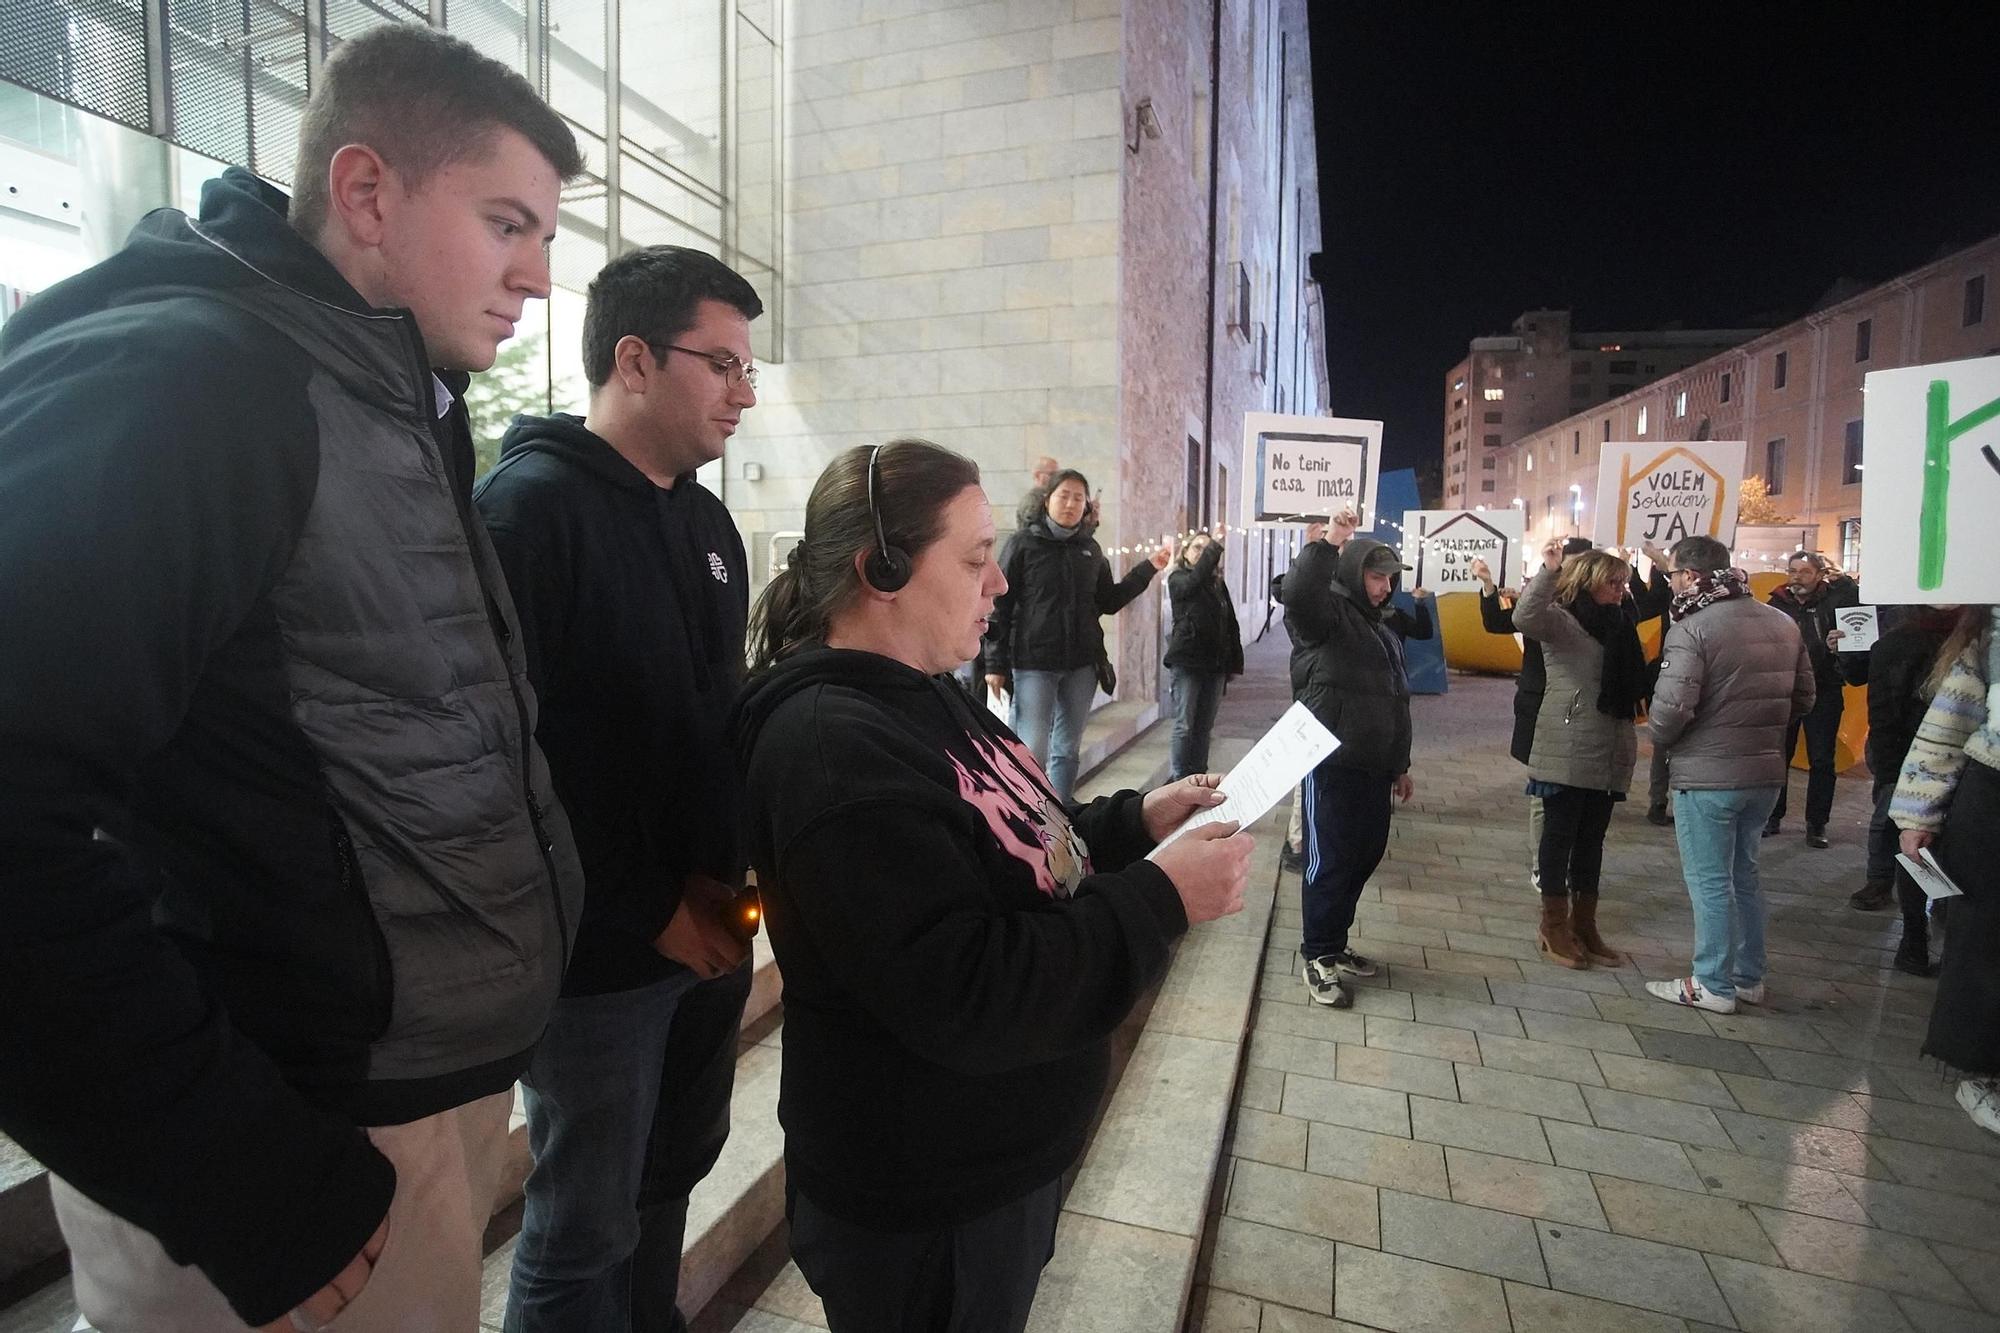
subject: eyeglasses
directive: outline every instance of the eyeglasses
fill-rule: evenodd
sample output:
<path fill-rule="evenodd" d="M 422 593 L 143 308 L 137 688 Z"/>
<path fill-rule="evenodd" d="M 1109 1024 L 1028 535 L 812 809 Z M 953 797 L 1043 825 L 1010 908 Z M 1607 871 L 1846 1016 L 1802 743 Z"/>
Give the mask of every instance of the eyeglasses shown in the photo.
<path fill-rule="evenodd" d="M 753 364 L 747 363 L 732 354 L 718 354 L 675 345 L 648 342 L 648 346 L 656 350 L 673 351 L 698 357 L 708 362 L 718 375 L 725 376 L 732 387 L 745 382 L 754 390 L 758 384 L 759 368 Z"/>

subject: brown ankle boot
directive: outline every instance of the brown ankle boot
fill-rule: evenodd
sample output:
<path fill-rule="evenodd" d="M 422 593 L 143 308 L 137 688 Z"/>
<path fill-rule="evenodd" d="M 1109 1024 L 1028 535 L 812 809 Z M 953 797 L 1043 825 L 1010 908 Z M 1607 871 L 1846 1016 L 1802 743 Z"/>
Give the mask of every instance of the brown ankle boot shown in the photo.
<path fill-rule="evenodd" d="M 1538 943 L 1541 954 L 1551 963 L 1577 970 L 1588 969 L 1592 964 L 1575 936 L 1570 919 L 1570 903 L 1568 898 L 1543 895 Z"/>
<path fill-rule="evenodd" d="M 1570 924 L 1578 944 L 1593 963 L 1604 966 L 1618 967 L 1625 961 L 1622 955 L 1608 946 L 1599 933 L 1596 925 L 1597 895 L 1575 895 L 1571 900 Z"/>

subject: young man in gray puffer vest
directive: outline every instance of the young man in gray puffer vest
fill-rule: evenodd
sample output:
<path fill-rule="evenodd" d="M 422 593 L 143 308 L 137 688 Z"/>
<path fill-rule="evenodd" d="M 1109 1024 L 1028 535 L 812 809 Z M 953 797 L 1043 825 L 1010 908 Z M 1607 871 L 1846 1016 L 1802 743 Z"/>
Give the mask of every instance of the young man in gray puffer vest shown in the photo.
<path fill-rule="evenodd" d="M 502 571 L 469 501 L 473 454 L 461 392 L 550 283 L 547 253 L 562 184 L 582 168 L 573 135 L 519 74 L 430 28 L 394 23 L 346 41 L 314 78 L 292 200 L 238 168 L 205 185 L 199 216 L 156 210 L 117 255 L 34 299 L 6 325 L 0 381 L 0 780 L 0 1126 L 47 1165 L 82 1312 L 101 1333 L 226 1333 L 247 1328 L 472 1329 L 479 1323 L 481 1239 L 504 1158 L 511 1092 L 554 1003 L 583 886 L 572 839 L 533 736 L 536 710 Z"/>

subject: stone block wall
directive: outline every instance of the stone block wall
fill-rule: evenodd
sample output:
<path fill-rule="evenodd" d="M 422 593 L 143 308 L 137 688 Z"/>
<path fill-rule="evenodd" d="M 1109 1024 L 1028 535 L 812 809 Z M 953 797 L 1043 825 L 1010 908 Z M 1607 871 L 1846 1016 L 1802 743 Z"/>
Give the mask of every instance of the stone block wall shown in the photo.
<path fill-rule="evenodd" d="M 798 526 L 809 488 L 831 456 L 850 445 L 917 433 L 979 460 L 1002 528 L 1009 527 L 1033 457 L 1048 452 L 1107 484 L 1118 475 L 1117 285 L 1121 27 L 1118 0 L 805 0 L 789 7 L 786 106 L 786 357 L 766 370 L 761 398 L 723 463 L 721 485 L 762 573 L 767 534 Z M 1107 522 L 1116 530 L 1116 488 L 1106 491 Z M 762 469 L 760 480 L 745 479 L 746 463 Z"/>

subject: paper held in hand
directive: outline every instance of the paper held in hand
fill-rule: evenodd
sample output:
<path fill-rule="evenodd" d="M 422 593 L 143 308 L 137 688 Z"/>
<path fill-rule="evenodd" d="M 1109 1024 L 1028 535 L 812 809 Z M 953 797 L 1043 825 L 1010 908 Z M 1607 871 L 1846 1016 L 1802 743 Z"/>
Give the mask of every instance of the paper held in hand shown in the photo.
<path fill-rule="evenodd" d="M 1191 829 L 1220 821 L 1233 821 L 1246 829 L 1282 799 L 1314 767 L 1341 743 L 1302 703 L 1295 703 L 1224 778 L 1219 789 L 1225 801 L 1193 815 L 1162 840 L 1149 859 Z"/>
<path fill-rule="evenodd" d="M 1958 887 L 1941 868 L 1929 848 L 1920 848 L 1916 858 L 1898 852 L 1896 859 L 1928 897 L 1935 900 L 1964 895 Z"/>

